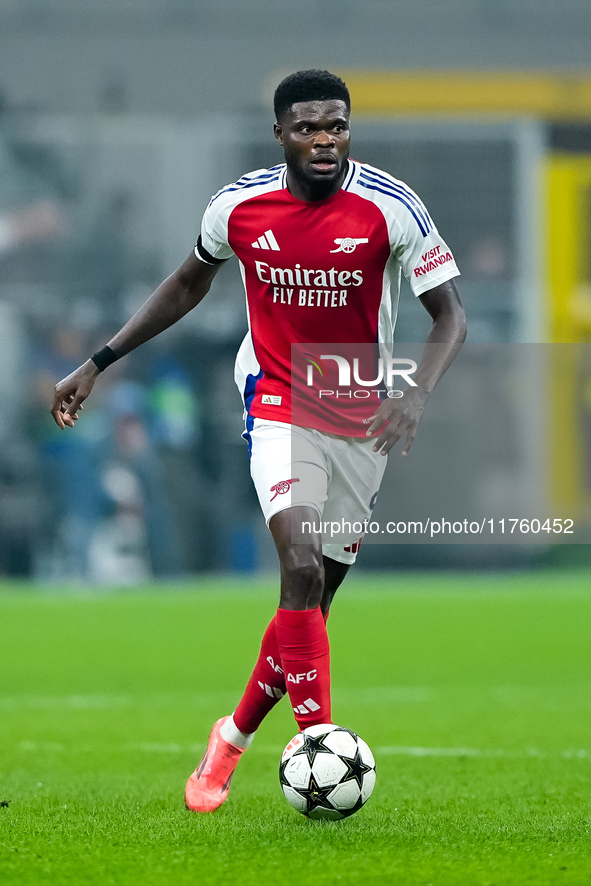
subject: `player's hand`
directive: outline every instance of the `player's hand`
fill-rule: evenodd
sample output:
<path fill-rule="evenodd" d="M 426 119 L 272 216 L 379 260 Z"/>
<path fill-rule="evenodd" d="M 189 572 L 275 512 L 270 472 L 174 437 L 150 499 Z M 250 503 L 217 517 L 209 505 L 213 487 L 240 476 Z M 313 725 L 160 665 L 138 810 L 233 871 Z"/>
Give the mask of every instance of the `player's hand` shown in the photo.
<path fill-rule="evenodd" d="M 59 428 L 63 430 L 66 426 L 73 427 L 75 422 L 78 418 L 78 410 L 83 408 L 82 403 L 89 396 L 99 372 L 93 361 L 89 359 L 67 377 L 56 384 L 54 390 L 54 398 L 51 410 L 52 415 Z"/>
<path fill-rule="evenodd" d="M 369 419 L 372 423 L 366 432 L 368 437 L 380 432 L 372 448 L 374 452 L 380 451 L 380 455 L 386 455 L 403 435 L 407 435 L 401 455 L 407 455 L 415 438 L 418 426 L 423 414 L 424 408 L 429 398 L 429 394 L 418 387 L 412 387 L 403 392 L 403 396 L 397 399 L 389 398 L 383 401 L 377 410 Z"/>

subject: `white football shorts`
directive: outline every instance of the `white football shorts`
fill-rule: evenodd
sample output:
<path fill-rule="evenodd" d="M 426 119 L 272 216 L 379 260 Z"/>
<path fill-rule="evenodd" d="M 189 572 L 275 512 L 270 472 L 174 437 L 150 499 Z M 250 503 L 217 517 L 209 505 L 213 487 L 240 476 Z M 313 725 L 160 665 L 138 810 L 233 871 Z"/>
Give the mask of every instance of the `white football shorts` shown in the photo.
<path fill-rule="evenodd" d="M 354 564 L 362 534 L 359 525 L 370 518 L 387 462 L 387 458 L 371 450 L 375 439 L 337 436 L 280 422 L 255 418 L 251 434 L 251 474 L 267 524 L 276 513 L 287 508 L 304 505 L 314 508 L 323 527 L 337 523 L 344 528 L 338 535 L 338 543 L 331 542 L 331 533 L 323 530 L 323 554 L 345 564 Z"/>

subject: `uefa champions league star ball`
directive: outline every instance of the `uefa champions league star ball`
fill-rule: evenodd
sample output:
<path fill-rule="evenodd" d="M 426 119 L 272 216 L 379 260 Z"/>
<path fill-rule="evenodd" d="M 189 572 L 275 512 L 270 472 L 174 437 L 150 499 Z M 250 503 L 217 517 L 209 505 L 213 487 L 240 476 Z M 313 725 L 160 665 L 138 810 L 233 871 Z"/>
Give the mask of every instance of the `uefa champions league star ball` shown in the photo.
<path fill-rule="evenodd" d="M 309 818 L 337 820 L 350 816 L 363 806 L 372 793 L 376 778 L 374 757 L 366 742 L 350 730 L 331 724 L 319 724 L 305 729 L 290 741 L 283 752 L 279 770 L 280 782 L 285 797 L 294 808 Z"/>

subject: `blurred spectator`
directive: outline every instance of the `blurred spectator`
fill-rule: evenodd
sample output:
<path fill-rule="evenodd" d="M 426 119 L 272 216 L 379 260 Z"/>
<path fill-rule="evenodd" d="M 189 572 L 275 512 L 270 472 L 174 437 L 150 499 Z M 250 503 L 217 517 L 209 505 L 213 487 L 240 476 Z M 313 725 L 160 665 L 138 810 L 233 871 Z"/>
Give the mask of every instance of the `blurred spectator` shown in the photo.
<path fill-rule="evenodd" d="M 51 518 L 38 535 L 40 573 L 45 577 L 62 576 L 110 584 L 134 584 L 153 576 L 175 576 L 184 571 L 164 468 L 152 438 L 148 393 L 144 386 L 125 377 L 126 366 L 119 364 L 111 374 L 110 385 L 106 383 L 73 431 L 60 432 L 51 420 L 46 408 L 47 399 L 56 379 L 68 374 L 88 352 L 86 336 L 72 328 L 55 332 L 50 340 L 50 347 L 37 354 L 36 396 L 44 405 L 36 428 L 40 468 Z"/>
<path fill-rule="evenodd" d="M 61 202 L 64 192 L 63 181 L 47 150 L 33 150 L 31 146 L 20 142 L 13 133 L 5 101 L 0 93 L 0 268 L 5 276 L 7 258 L 26 247 L 53 240 L 63 233 L 65 222 Z"/>
<path fill-rule="evenodd" d="M 73 433 L 61 433 L 54 424 L 47 412 L 47 397 L 51 395 L 56 378 L 69 373 L 86 354 L 88 347 L 86 338 L 77 328 L 59 329 L 53 333 L 47 345 L 40 347 L 34 357 L 36 373 L 34 380 L 34 416 L 31 431 L 37 443 L 40 470 L 49 517 L 38 537 L 38 569 L 44 577 L 66 577 L 70 579 L 86 579 L 90 577 L 90 547 L 92 539 L 106 509 L 107 503 L 100 482 L 100 462 L 107 431 L 105 412 L 99 398 Z"/>
<path fill-rule="evenodd" d="M 209 566 L 216 541 L 211 539 L 211 527 L 214 519 L 210 505 L 213 492 L 211 479 L 207 474 L 200 451 L 203 435 L 200 398 L 195 393 L 194 387 L 196 380 L 203 381 L 198 369 L 191 379 L 175 357 L 168 354 L 157 357 L 152 369 L 149 396 L 152 436 L 157 447 L 177 531 L 176 536 L 181 558 L 188 572 Z"/>
<path fill-rule="evenodd" d="M 110 515 L 106 518 L 93 546 L 92 554 L 93 574 L 96 579 L 107 581 L 140 581 L 152 574 L 159 576 L 174 576 L 183 572 L 183 565 L 177 539 L 177 534 L 162 466 L 149 433 L 147 410 L 147 391 L 139 383 L 123 379 L 116 382 L 109 392 L 107 420 L 108 436 L 102 455 L 100 479 L 102 491 L 110 503 Z M 110 566 L 106 565 L 110 555 Z"/>
<path fill-rule="evenodd" d="M 39 467 L 34 448 L 30 441 L 12 441 L 3 446 L 0 461 L 0 576 L 5 575 L 23 577 L 31 575 L 34 569 L 38 535 L 41 531 L 47 517 L 44 499 L 39 494 Z"/>
<path fill-rule="evenodd" d="M 198 414 L 198 405 L 187 375 L 174 357 L 168 356 L 158 359 L 153 368 L 153 382 L 150 392 L 150 402 L 152 414 L 152 423 L 155 442 L 171 449 L 181 451 L 190 449 L 197 441 L 199 435 Z"/>

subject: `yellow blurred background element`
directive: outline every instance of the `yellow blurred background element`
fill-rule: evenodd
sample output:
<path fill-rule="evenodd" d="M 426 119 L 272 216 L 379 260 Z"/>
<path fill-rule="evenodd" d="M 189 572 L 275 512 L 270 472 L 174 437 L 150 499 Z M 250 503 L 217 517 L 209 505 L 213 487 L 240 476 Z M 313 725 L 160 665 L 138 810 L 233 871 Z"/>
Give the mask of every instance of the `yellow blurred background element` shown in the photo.
<path fill-rule="evenodd" d="M 574 120 L 591 119 L 591 72 L 556 71 L 487 71 L 469 70 L 447 71 L 366 71 L 342 69 L 338 71 L 348 84 L 356 114 L 398 115 L 403 114 L 419 115 L 432 114 L 452 115 L 487 114 L 534 116 L 550 120 Z"/>

